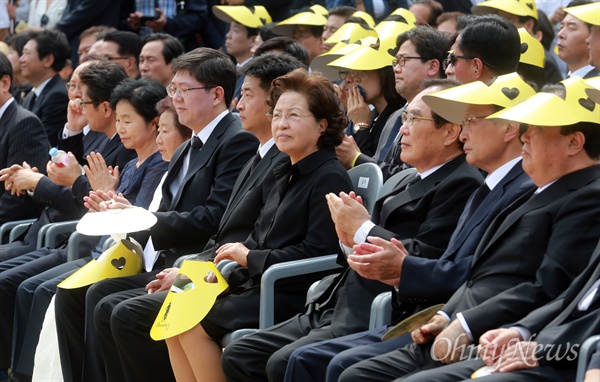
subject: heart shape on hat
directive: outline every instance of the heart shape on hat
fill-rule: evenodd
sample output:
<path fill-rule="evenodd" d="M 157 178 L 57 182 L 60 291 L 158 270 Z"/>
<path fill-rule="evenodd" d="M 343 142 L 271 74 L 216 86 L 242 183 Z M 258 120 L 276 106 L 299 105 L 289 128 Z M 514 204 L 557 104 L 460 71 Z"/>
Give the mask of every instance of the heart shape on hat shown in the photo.
<path fill-rule="evenodd" d="M 116 269 L 121 270 L 123 269 L 126 263 L 126 259 L 123 257 L 119 257 L 121 258 L 111 260 L 111 265 L 116 268 Z"/>
<path fill-rule="evenodd" d="M 502 88 L 502 92 L 505 96 L 511 100 L 512 100 L 516 99 L 519 95 L 520 94 L 519 89 L 515 88 L 511 88 L 506 87 Z"/>
<path fill-rule="evenodd" d="M 526 42 L 523 42 L 521 45 L 521 50 L 520 48 L 521 54 L 523 54 L 527 51 L 529 46 L 528 45 Z"/>
<path fill-rule="evenodd" d="M 591 98 L 588 97 L 587 99 L 581 98 L 578 101 L 581 106 L 586 109 L 590 111 L 590 112 L 594 110 L 596 105 Z"/>

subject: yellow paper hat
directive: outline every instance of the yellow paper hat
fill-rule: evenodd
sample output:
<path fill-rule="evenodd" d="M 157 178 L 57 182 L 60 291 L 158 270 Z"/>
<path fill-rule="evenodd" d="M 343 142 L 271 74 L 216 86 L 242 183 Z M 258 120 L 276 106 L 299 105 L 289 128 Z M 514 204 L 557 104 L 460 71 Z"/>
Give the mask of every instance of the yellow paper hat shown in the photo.
<path fill-rule="evenodd" d="M 566 96 L 564 100 L 558 95 L 551 93 L 539 93 L 519 104 L 489 116 L 488 119 L 498 119 L 514 121 L 539 126 L 568 126 L 583 121 L 598 123 L 600 124 L 600 105 L 596 104 L 587 96 L 586 89 L 589 88 L 581 78 L 574 77 L 561 82 L 565 87 Z"/>
<path fill-rule="evenodd" d="M 324 42 L 329 43 L 345 42 L 349 44 L 354 43 L 357 41 L 370 36 L 378 37 L 377 31 L 371 27 L 365 24 L 349 20 L 345 23 Z"/>
<path fill-rule="evenodd" d="M 212 262 L 185 260 L 182 265 L 179 273 L 159 312 L 150 332 L 150 336 L 155 340 L 161 340 L 175 336 L 189 330 L 198 324 L 208 313 L 221 293 L 227 289 L 228 284 Z M 204 279 L 209 272 L 213 272 L 217 278 L 217 283 L 207 283 Z"/>
<path fill-rule="evenodd" d="M 234 21 L 249 28 L 256 28 L 263 26 L 272 22 L 272 19 L 268 12 L 264 6 L 248 6 L 238 5 L 230 6 L 216 5 L 212 7 L 214 15 L 218 18 L 228 23 Z"/>
<path fill-rule="evenodd" d="M 316 26 L 323 26 L 326 24 L 328 16 L 328 10 L 319 5 L 313 5 L 308 9 L 280 22 L 272 28 L 273 33 L 280 35 L 288 36 L 292 36 L 297 25 Z"/>
<path fill-rule="evenodd" d="M 408 25 L 411 28 L 418 26 L 417 20 L 414 14 L 407 9 L 403 8 L 398 8 L 384 19 L 377 24 L 376 28 L 379 32 L 379 27 L 383 28 L 385 26 L 390 23 L 400 23 Z"/>
<path fill-rule="evenodd" d="M 71 289 L 80 288 L 108 278 L 112 278 L 130 276 L 140 273 L 142 266 L 143 251 L 140 245 L 132 239 L 128 240 L 123 239 L 112 246 L 100 255 L 97 259 L 93 259 L 59 284 L 58 287 L 65 289 Z"/>
<path fill-rule="evenodd" d="M 339 41 L 329 52 L 327 52 L 314 58 L 310 66 L 313 71 L 320 72 L 328 79 L 333 82 L 339 81 L 340 80 L 338 68 L 328 66 L 328 64 L 362 46 L 358 44 L 347 44 Z"/>
<path fill-rule="evenodd" d="M 480 15 L 491 13 L 495 13 L 494 10 L 500 10 L 518 16 L 528 16 L 538 19 L 537 7 L 534 0 L 487 0 L 472 7 L 471 9 L 472 13 Z"/>
<path fill-rule="evenodd" d="M 545 51 L 543 45 L 523 28 L 519 28 L 519 32 L 521 44 L 521 48 L 520 63 L 528 64 L 534 66 L 541 68 L 544 68 L 545 64 Z"/>
<path fill-rule="evenodd" d="M 600 26 L 600 5 L 599 1 L 594 3 L 577 6 L 572 7 L 564 8 L 564 11 L 585 22 L 592 25 Z"/>
<path fill-rule="evenodd" d="M 481 81 L 477 81 L 423 96 L 423 101 L 437 114 L 443 118 L 453 123 L 461 123 L 464 118 L 466 109 L 470 105 L 496 105 L 505 108 L 512 106 L 534 95 L 535 91 L 532 87 L 522 80 L 520 76 L 516 73 L 510 73 L 495 78 L 493 82 L 488 85 Z"/>
<path fill-rule="evenodd" d="M 586 84 L 590 86 L 590 88 L 586 89 L 586 92 L 589 97 L 595 102 L 600 104 L 600 76 L 598 77 L 594 77 L 589 79 L 585 79 Z"/>
<path fill-rule="evenodd" d="M 385 25 L 383 21 L 374 28 L 378 33 L 380 45 L 379 50 L 382 50 L 395 57 L 396 47 L 397 37 L 401 34 L 413 28 L 413 26 L 400 22 L 385 22 Z"/>
<path fill-rule="evenodd" d="M 372 48 L 364 46 L 359 46 L 358 48 L 347 54 L 329 63 L 328 66 L 342 70 L 346 69 L 351 70 L 375 70 L 392 65 L 393 58 L 388 53 L 376 50 Z"/>
<path fill-rule="evenodd" d="M 370 27 L 374 27 L 375 26 L 375 22 L 373 18 L 369 13 L 362 11 L 357 11 L 353 13 L 351 17 L 356 17 L 361 19 L 365 21 Z"/>

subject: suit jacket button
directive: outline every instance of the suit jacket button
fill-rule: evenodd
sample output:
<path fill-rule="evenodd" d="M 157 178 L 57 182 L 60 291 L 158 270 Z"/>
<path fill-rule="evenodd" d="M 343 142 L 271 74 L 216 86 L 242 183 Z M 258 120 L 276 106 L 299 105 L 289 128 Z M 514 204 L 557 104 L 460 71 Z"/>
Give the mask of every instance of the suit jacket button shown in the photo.
<path fill-rule="evenodd" d="M 472 287 L 474 283 L 473 280 L 468 280 L 467 283 L 467 287 L 471 288 Z"/>

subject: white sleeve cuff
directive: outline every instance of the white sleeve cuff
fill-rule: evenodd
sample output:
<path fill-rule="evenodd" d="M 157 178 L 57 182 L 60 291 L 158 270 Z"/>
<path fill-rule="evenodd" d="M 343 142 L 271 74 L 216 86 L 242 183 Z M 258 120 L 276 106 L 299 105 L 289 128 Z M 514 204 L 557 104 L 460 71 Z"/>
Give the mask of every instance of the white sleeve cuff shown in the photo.
<path fill-rule="evenodd" d="M 346 256 L 346 257 L 354 253 L 353 248 L 349 247 L 345 245 L 340 241 L 339 242 L 340 247 Z"/>
<path fill-rule="evenodd" d="M 62 139 L 66 139 L 73 136 L 80 134 L 84 131 L 83 130 L 79 131 L 75 131 L 68 129 L 66 122 L 62 132 Z"/>
<path fill-rule="evenodd" d="M 469 327 L 462 313 L 461 314 L 460 312 L 456 314 L 458 320 L 462 327 L 465 331 L 468 337 L 471 342 L 474 342 L 474 339 Z"/>
<path fill-rule="evenodd" d="M 529 341 L 531 338 L 531 332 L 526 328 L 522 326 L 514 326 L 510 328 L 513 329 L 517 330 L 520 334 L 523 341 Z"/>
<path fill-rule="evenodd" d="M 441 310 L 439 310 L 436 314 L 440 315 L 446 319 L 448 323 L 451 321 L 450 316 L 445 312 Z"/>
<path fill-rule="evenodd" d="M 355 233 L 354 238 L 355 245 L 356 244 L 360 244 L 367 241 L 366 240 L 369 233 L 375 225 L 373 222 L 367 220 L 363 223 Z"/>

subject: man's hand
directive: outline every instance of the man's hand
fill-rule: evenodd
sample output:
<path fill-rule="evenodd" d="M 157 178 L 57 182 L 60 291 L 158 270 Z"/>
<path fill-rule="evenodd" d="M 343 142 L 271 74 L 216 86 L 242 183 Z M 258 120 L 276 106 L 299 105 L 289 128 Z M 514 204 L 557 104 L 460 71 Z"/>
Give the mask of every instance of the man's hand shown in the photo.
<path fill-rule="evenodd" d="M 513 328 L 501 328 L 488 331 L 481 336 L 479 340 L 480 347 L 479 348 L 479 355 L 486 365 L 492 366 L 508 346 L 523 340 L 519 331 Z"/>
<path fill-rule="evenodd" d="M 158 17 L 157 19 L 153 20 L 146 21 L 144 25 L 145 26 L 151 29 L 155 32 L 157 32 L 162 31 L 165 27 L 167 23 L 167 19 L 162 10 L 158 8 L 155 8 L 155 11 Z"/>
<path fill-rule="evenodd" d="M 69 158 L 69 162 L 67 166 L 61 167 L 51 161 L 49 161 L 46 168 L 48 176 L 52 182 L 61 186 L 68 187 L 72 187 L 77 178 L 81 175 L 81 169 L 75 156 L 71 152 L 67 153 Z"/>
<path fill-rule="evenodd" d="M 83 131 L 83 129 L 87 123 L 87 119 L 84 113 L 83 114 L 83 109 L 78 99 L 74 99 L 69 101 L 67 109 L 67 129 L 71 131 Z"/>
<path fill-rule="evenodd" d="M 336 152 L 339 162 L 343 165 L 346 170 L 352 168 L 353 162 L 357 155 L 361 153 L 353 137 L 345 135 L 343 139 L 342 143 L 335 148 Z"/>
<path fill-rule="evenodd" d="M 503 373 L 518 370 L 538 368 L 539 366 L 538 358 L 536 356 L 536 352 L 539 348 L 538 343 L 533 341 L 520 341 L 508 346 L 502 353 L 494 365 L 495 371 Z"/>
<path fill-rule="evenodd" d="M 16 165 L 11 166 L 11 168 L 2 170 L 0 181 L 5 179 L 5 189 L 10 191 L 12 195 L 20 195 L 26 193 L 27 190 L 35 190 L 39 181 L 44 175 L 39 173 L 37 168 L 32 168 L 24 161 L 22 166 Z"/>
<path fill-rule="evenodd" d="M 448 323 L 448 322 L 444 316 L 437 314 L 430 319 L 428 323 L 424 325 L 420 328 L 412 332 L 411 336 L 416 345 L 420 345 L 428 343 L 444 329 Z"/>
<path fill-rule="evenodd" d="M 137 11 L 139 12 L 131 13 L 128 18 L 127 21 L 133 30 L 138 30 L 141 26 L 141 19 L 143 15 L 142 12 Z"/>
<path fill-rule="evenodd" d="M 326 194 L 326 198 L 332 219 L 336 226 L 336 232 L 343 234 L 340 238 L 345 245 L 351 247 L 354 243 L 353 237 L 362 224 L 370 219 L 368 212 L 362 204 L 362 200 L 355 195 L 354 191 L 349 194 L 341 192 L 339 197 L 333 193 Z M 352 238 L 352 242 L 345 242 L 344 239 L 348 240 Z"/>
<path fill-rule="evenodd" d="M 402 271 L 402 266 L 404 259 L 408 254 L 408 252 L 400 241 L 394 238 L 390 241 L 377 237 L 373 237 L 369 236 L 366 242 L 354 246 L 354 254 L 350 255 L 347 260 L 350 267 L 363 277 L 374 280 L 381 280 L 399 279 Z"/>
<path fill-rule="evenodd" d="M 436 337 L 433 345 L 432 352 L 435 360 L 448 364 L 454 363 L 460 361 L 464 353 L 466 346 L 470 344 L 470 341 L 466 333 L 458 320 L 454 320 Z"/>
<path fill-rule="evenodd" d="M 214 260 L 214 263 L 217 264 L 222 260 L 226 259 L 235 261 L 242 266 L 248 266 L 247 257 L 249 253 L 249 249 L 241 243 L 228 243 L 223 245 L 216 250 L 217 255 Z"/>
<path fill-rule="evenodd" d="M 179 271 L 179 268 L 167 268 L 157 274 L 156 277 L 157 279 L 150 282 L 146 285 L 146 289 L 149 295 L 150 294 L 162 291 L 169 290 L 173 284 Z"/>

